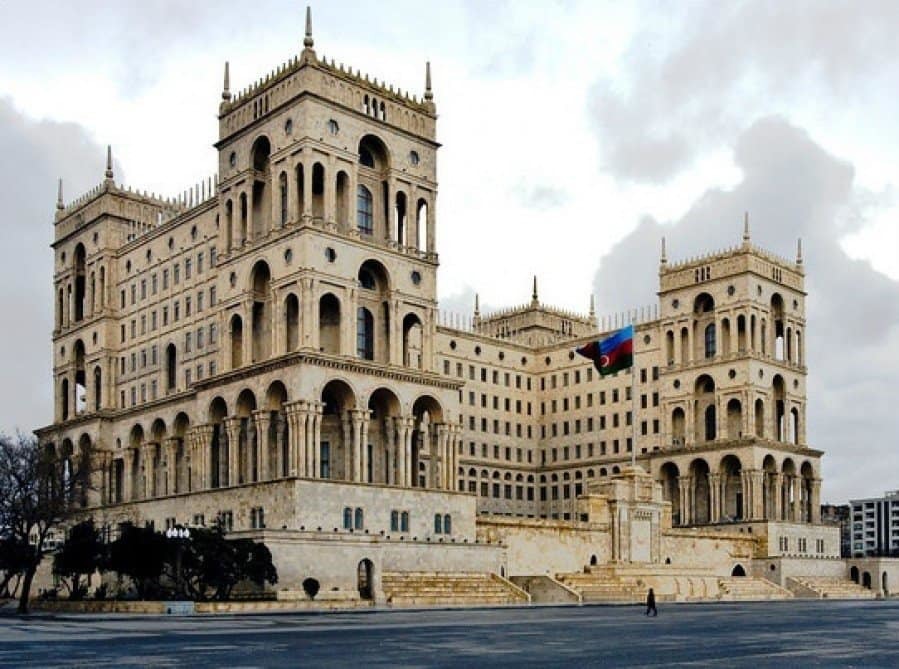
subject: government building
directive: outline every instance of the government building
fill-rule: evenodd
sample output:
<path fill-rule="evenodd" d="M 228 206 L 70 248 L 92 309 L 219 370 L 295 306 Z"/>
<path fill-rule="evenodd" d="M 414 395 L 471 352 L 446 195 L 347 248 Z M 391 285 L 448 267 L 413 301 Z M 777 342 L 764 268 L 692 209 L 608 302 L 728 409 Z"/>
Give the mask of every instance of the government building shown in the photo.
<path fill-rule="evenodd" d="M 304 578 L 320 580 L 323 598 L 405 603 L 622 600 L 642 596 L 648 584 L 670 599 L 776 598 L 852 585 L 840 556 L 839 529 L 820 521 L 821 452 L 806 443 L 806 298 L 801 248 L 788 260 L 753 245 L 747 220 L 735 247 L 684 261 L 668 260 L 662 239 L 657 306 L 606 318 L 566 311 L 541 303 L 535 278 L 529 302 L 497 312 L 443 318 L 438 310 L 437 108 L 428 64 L 420 97 L 316 54 L 308 10 L 301 52 L 241 91 L 231 91 L 227 63 L 218 114 L 218 175 L 171 199 L 118 185 L 109 154 L 105 178 L 95 189 L 66 204 L 60 187 L 54 226 L 53 424 L 37 431 L 41 445 L 65 458 L 88 449 L 95 464 L 83 511 L 111 531 L 126 521 L 166 527 L 220 524 L 235 535 L 264 540 L 280 573 L 278 598 L 301 597 Z M 634 372 L 602 377 L 574 350 L 627 324 L 634 324 Z"/>

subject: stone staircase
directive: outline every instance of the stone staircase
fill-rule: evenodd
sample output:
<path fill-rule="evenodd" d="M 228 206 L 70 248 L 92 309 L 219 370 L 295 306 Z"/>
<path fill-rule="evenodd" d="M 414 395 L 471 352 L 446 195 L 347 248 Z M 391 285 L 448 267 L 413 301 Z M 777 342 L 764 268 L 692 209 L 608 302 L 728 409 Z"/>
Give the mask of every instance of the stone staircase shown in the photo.
<path fill-rule="evenodd" d="M 788 585 L 792 584 L 800 586 L 797 590 L 803 595 L 816 596 L 820 598 L 837 599 L 876 599 L 876 593 L 869 589 L 848 579 L 837 577 L 793 577 L 788 581 Z"/>
<path fill-rule="evenodd" d="M 763 578 L 751 577 L 728 577 L 719 579 L 720 599 L 726 601 L 780 600 L 793 598 L 793 593 Z"/>
<path fill-rule="evenodd" d="M 382 576 L 381 583 L 387 604 L 394 607 L 415 606 L 491 606 L 525 604 L 530 603 L 530 596 L 512 583 L 492 573 L 442 572 L 385 572 Z"/>
<path fill-rule="evenodd" d="M 646 589 L 640 584 L 636 578 L 615 576 L 609 572 L 592 572 L 588 571 L 583 573 L 559 574 L 555 579 L 580 594 L 584 603 L 604 602 L 609 603 L 633 603 L 645 601 Z"/>

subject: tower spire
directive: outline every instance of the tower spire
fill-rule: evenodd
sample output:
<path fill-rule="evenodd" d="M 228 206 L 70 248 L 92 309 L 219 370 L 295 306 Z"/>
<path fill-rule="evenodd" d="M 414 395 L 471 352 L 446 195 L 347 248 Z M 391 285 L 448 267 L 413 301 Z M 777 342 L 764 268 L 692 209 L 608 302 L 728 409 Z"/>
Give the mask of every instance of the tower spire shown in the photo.
<path fill-rule="evenodd" d="M 474 318 L 477 319 L 480 317 L 479 304 L 479 294 L 477 293 L 475 294 L 474 311 Z"/>
<path fill-rule="evenodd" d="M 56 206 L 56 210 L 64 210 L 63 193 L 63 182 L 62 178 L 58 178 L 58 190 Z"/>
<path fill-rule="evenodd" d="M 796 265 L 803 265 L 802 246 L 802 240 L 800 236 L 797 243 L 797 248 Z"/>
<path fill-rule="evenodd" d="M 107 154 L 105 176 L 106 181 L 112 181 L 114 178 L 112 158 L 111 145 L 107 145 Z"/>
<path fill-rule="evenodd" d="M 425 90 L 424 97 L 425 101 L 429 102 L 433 101 L 432 81 L 431 76 L 431 68 L 430 61 L 426 61 L 426 73 Z"/>
<path fill-rule="evenodd" d="M 750 242 L 749 214 L 747 210 L 744 214 L 744 224 L 743 235 L 742 239 L 744 246 L 748 246 Z"/>
<path fill-rule="evenodd" d="M 305 27 L 305 35 L 303 43 L 305 49 L 312 49 L 314 45 L 314 42 L 312 34 L 312 29 L 311 8 L 308 4 L 306 8 Z"/>
<path fill-rule="evenodd" d="M 532 301 L 532 306 L 536 306 L 539 302 L 538 295 L 537 281 L 537 277 L 535 274 L 533 278 Z"/>
<path fill-rule="evenodd" d="M 223 101 L 230 102 L 231 98 L 230 87 L 230 75 L 229 62 L 225 60 L 224 71 L 224 79 L 222 97 Z"/>
<path fill-rule="evenodd" d="M 595 317 L 595 296 L 591 292 L 590 299 L 589 315 L 591 319 Z"/>
<path fill-rule="evenodd" d="M 663 236 L 661 239 L 661 248 L 660 261 L 660 265 L 665 266 L 667 265 L 666 239 L 664 236 Z"/>

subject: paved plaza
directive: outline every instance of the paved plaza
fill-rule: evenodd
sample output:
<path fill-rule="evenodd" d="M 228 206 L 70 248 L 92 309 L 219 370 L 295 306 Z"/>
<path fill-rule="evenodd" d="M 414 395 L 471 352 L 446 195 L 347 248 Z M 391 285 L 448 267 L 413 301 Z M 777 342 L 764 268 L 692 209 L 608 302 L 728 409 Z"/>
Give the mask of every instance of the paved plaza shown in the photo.
<path fill-rule="evenodd" d="M 768 603 L 675 604 L 663 605 L 658 619 L 645 619 L 640 608 L 607 606 L 516 608 L 467 610 L 379 611 L 352 613 L 253 615 L 185 618 L 117 615 L 36 615 L 23 619 L 5 614 L 0 617 L 0 667 L 230 667 L 344 667 L 353 665 L 427 667 L 580 666 L 644 666 L 797 667 L 820 666 L 899 667 L 899 601 L 833 602 L 803 601 Z"/>

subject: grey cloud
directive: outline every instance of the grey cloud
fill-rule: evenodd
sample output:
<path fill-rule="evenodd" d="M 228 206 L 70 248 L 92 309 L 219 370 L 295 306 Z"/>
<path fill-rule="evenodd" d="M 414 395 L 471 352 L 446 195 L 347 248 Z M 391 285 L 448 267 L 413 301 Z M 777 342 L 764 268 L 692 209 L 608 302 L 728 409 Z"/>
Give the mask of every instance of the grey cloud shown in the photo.
<path fill-rule="evenodd" d="M 74 124 L 30 121 L 15 110 L 8 99 L 0 98 L 0 154 L 6 158 L 0 164 L 0 199 L 4 204 L 4 216 L 0 225 L 0 304 L 4 313 L 0 361 L 4 382 L 0 388 L 0 432 L 27 431 L 52 421 L 51 333 L 53 325 L 52 272 L 53 256 L 49 246 L 53 238 L 53 218 L 58 177 L 64 178 L 67 201 L 102 181 L 106 152 L 90 138 L 82 128 Z M 122 171 L 116 166 L 118 179 Z"/>
<path fill-rule="evenodd" d="M 525 207 L 540 210 L 546 210 L 556 208 L 565 204 L 569 198 L 568 193 L 562 189 L 550 186 L 542 185 L 531 185 L 524 182 L 519 182 L 513 190 L 513 196 Z"/>
<path fill-rule="evenodd" d="M 791 104 L 801 105 L 814 98 L 824 112 L 832 102 L 839 101 L 842 107 L 885 91 L 878 75 L 893 72 L 899 63 L 899 52 L 895 48 L 895 27 L 899 22 L 899 4 L 890 1 L 858 3 L 799 0 L 795 2 L 691 3 L 674 12 L 650 2 L 647 12 L 665 19 L 636 33 L 622 61 L 622 78 L 598 80 L 591 91 L 589 109 L 599 141 L 602 167 L 621 179 L 661 183 L 689 165 L 696 153 L 729 137 L 752 118 L 781 111 Z"/>
<path fill-rule="evenodd" d="M 749 209 L 753 243 L 793 260 L 798 236 L 803 239 L 807 294 L 807 350 L 809 370 L 808 443 L 824 450 L 825 498 L 843 502 L 847 497 L 878 494 L 895 486 L 895 472 L 899 471 L 899 418 L 895 406 L 895 386 L 899 373 L 899 283 L 873 270 L 868 262 L 850 259 L 838 243 L 847 229 L 856 229 L 877 204 L 877 197 L 855 190 L 853 166 L 823 151 L 805 132 L 776 117 L 759 120 L 739 136 L 733 155 L 745 178 L 731 190 L 708 190 L 679 221 L 664 226 L 648 218 L 602 258 L 594 282 L 601 314 L 654 301 L 661 235 L 667 235 L 669 258 L 674 260 L 736 245 L 740 241 L 743 211 Z"/>

